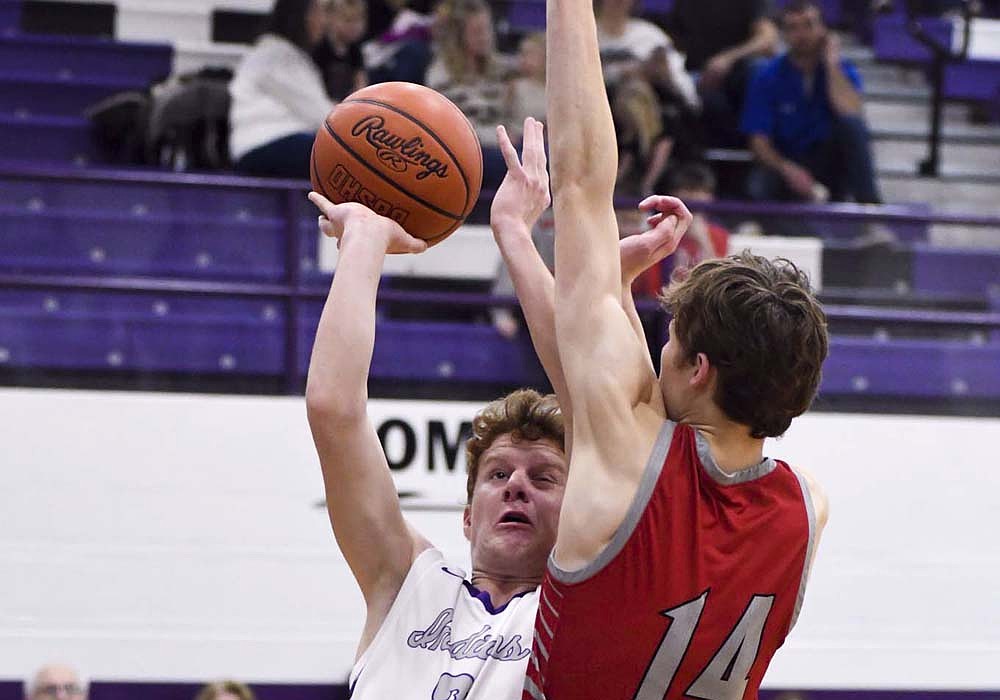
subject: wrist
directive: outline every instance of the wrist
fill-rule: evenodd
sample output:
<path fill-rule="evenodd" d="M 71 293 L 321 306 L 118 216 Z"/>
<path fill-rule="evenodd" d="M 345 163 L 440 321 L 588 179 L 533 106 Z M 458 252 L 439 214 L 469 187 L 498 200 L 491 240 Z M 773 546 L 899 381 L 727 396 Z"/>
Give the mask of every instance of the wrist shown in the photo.
<path fill-rule="evenodd" d="M 384 254 L 388 249 L 390 238 L 389 232 L 378 226 L 367 225 L 364 218 L 352 219 L 345 222 L 344 232 L 340 237 L 340 250 L 342 255 L 348 249 L 360 249 L 377 251 Z"/>
<path fill-rule="evenodd" d="M 526 239 L 530 240 L 531 236 L 531 228 L 524 221 L 514 219 L 508 220 L 500 220 L 491 223 L 491 228 L 495 237 L 498 241 L 503 240 L 519 240 Z"/>

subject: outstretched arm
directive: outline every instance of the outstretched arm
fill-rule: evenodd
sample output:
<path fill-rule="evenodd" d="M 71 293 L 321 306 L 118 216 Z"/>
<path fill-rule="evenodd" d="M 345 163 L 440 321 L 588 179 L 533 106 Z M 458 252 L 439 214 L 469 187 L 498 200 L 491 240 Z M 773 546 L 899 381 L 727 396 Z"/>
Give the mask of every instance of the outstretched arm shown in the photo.
<path fill-rule="evenodd" d="M 361 205 L 352 203 L 335 205 L 313 192 L 309 198 L 322 210 L 321 231 L 339 239 L 340 255 L 332 286 L 319 323 L 308 375 L 306 397 L 308 417 L 324 478 L 327 506 L 334 534 L 367 602 L 368 615 L 360 649 L 365 648 L 384 618 L 415 557 L 430 544 L 410 529 L 403 517 L 396 492 L 379 439 L 367 416 L 367 382 L 374 342 L 376 293 L 385 254 L 395 252 L 420 252 L 427 245 L 407 235 L 395 222 L 377 215 Z"/>
<path fill-rule="evenodd" d="M 556 344 L 555 321 L 555 287 L 553 277 L 535 247 L 531 233 L 540 216 L 550 205 L 549 185 L 542 124 L 530 117 L 524 121 L 524 144 L 520 159 L 504 127 L 498 127 L 498 140 L 508 171 L 493 200 L 491 211 L 491 228 L 510 275 L 536 351 L 559 400 L 566 427 L 566 453 L 571 453 L 572 435 L 572 406 Z M 649 197 L 639 207 L 650 214 L 647 221 L 651 228 L 646 232 L 621 239 L 619 246 L 622 276 L 621 301 L 636 335 L 645 348 L 645 336 L 631 293 L 631 285 L 638 275 L 671 253 L 670 231 L 660 224 L 676 211 L 682 216 L 686 211 L 681 201 L 671 197 Z"/>
<path fill-rule="evenodd" d="M 573 407 L 573 452 L 554 556 L 562 567 L 573 569 L 592 561 L 614 534 L 635 494 L 647 458 L 666 411 L 645 342 L 638 333 L 634 308 L 622 292 L 623 279 L 613 198 L 617 161 L 616 139 L 602 75 L 593 9 L 590 0 L 548 0 L 547 26 L 548 96 L 553 190 L 556 232 L 555 313 L 558 351 Z M 656 226 L 665 236 L 664 251 L 673 252 L 687 224 L 671 213 Z"/>
<path fill-rule="evenodd" d="M 508 170 L 493 200 L 491 207 L 491 229 L 513 283 L 515 292 L 525 317 L 535 350 L 557 397 L 566 427 L 566 454 L 570 453 L 572 441 L 572 409 L 556 345 L 555 330 L 554 281 L 532 240 L 532 229 L 543 212 L 549 207 L 550 199 L 542 123 L 529 117 L 524 121 L 522 158 L 518 158 L 517 152 L 504 126 L 497 127 L 498 142 Z"/>

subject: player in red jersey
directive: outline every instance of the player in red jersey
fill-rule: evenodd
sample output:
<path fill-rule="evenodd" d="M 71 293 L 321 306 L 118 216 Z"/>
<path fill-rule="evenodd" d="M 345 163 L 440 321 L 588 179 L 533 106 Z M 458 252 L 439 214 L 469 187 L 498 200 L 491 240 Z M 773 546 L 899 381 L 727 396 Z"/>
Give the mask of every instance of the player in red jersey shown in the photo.
<path fill-rule="evenodd" d="M 657 378 L 629 295 L 622 296 L 616 224 L 612 205 L 617 149 L 601 69 L 591 0 L 548 0 L 548 109 L 552 179 L 556 229 L 555 336 L 572 412 L 573 443 L 558 536 L 543 584 L 534 646 L 523 698 L 553 700 L 699 698 L 706 700 L 746 700 L 755 698 L 766 667 L 794 623 L 828 506 L 811 478 L 763 455 L 764 437 L 781 435 L 814 398 L 828 346 L 825 318 L 804 277 L 789 263 L 778 264 L 750 255 L 703 262 L 665 296 L 673 318 Z M 663 252 L 675 249 L 692 217 L 679 199 L 653 196 L 643 202 Z"/>

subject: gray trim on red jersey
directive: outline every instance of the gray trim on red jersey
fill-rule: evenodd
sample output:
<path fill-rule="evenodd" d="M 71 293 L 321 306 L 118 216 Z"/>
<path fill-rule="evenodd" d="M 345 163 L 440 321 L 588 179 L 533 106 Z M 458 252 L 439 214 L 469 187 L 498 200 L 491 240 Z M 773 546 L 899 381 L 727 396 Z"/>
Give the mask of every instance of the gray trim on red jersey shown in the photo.
<path fill-rule="evenodd" d="M 551 553 L 548 562 L 549 572 L 556 581 L 568 584 L 580 583 L 593 576 L 610 563 L 625 546 L 639 522 L 654 491 L 671 445 L 676 423 L 668 420 L 664 422 L 654 444 L 641 480 L 631 504 L 622 522 L 603 551 L 591 562 L 578 570 L 570 571 L 560 568 Z"/>
<path fill-rule="evenodd" d="M 801 580 L 790 624 L 788 629 L 789 633 L 795 625 L 803 603 L 816 542 L 817 531 L 815 510 L 808 484 L 802 474 L 792 468 L 801 488 L 807 515 L 808 525 L 808 542 Z"/>

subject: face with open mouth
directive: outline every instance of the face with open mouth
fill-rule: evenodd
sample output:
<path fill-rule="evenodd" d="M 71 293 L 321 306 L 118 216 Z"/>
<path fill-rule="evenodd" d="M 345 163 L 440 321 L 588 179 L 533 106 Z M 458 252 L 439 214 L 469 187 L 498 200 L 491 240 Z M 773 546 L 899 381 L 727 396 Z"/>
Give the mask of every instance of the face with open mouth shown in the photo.
<path fill-rule="evenodd" d="M 471 502 L 464 513 L 464 531 L 471 544 L 473 568 L 516 577 L 540 575 L 544 570 L 546 560 L 555 542 L 559 515 L 567 473 L 566 458 L 559 446 L 549 440 L 515 440 L 509 435 L 502 435 L 483 453 Z"/>

